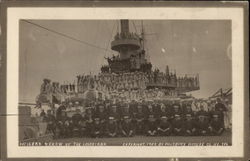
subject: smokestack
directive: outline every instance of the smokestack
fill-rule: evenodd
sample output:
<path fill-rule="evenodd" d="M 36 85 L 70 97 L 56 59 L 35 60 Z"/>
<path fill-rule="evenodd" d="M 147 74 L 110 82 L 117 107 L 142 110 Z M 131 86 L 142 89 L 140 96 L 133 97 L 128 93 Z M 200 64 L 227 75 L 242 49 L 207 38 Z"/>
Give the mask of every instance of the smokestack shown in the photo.
<path fill-rule="evenodd" d="M 121 33 L 129 33 L 129 22 L 126 18 L 126 20 L 121 20 Z"/>

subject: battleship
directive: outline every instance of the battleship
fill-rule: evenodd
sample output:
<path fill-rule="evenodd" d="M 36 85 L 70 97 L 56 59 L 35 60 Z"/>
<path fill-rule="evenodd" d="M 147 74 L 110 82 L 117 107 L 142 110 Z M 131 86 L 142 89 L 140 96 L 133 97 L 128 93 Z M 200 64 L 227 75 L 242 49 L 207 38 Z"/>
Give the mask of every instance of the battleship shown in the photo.
<path fill-rule="evenodd" d="M 89 128 L 94 126 L 93 120 L 100 120 L 98 113 L 99 107 L 105 111 L 104 128 L 109 119 L 114 120 L 122 127 L 121 122 L 127 119 L 129 120 L 136 115 L 138 108 L 143 109 L 143 118 L 147 118 L 150 111 L 160 115 L 149 115 L 157 118 L 156 121 L 161 121 L 158 118 L 163 113 L 162 108 L 167 107 L 174 113 L 181 107 L 184 111 L 179 111 L 174 115 L 170 114 L 170 120 L 173 125 L 175 117 L 184 116 L 183 114 L 187 108 L 194 110 L 196 114 L 195 119 L 211 117 L 204 114 L 204 110 L 211 111 L 215 108 L 216 100 L 204 100 L 195 98 L 187 93 L 200 89 L 199 74 L 180 76 L 175 69 L 170 68 L 166 63 L 165 67 L 165 71 L 161 71 L 149 60 L 149 55 L 153 56 L 155 54 L 148 52 L 146 45 L 147 34 L 142 23 L 140 33 L 131 31 L 129 27 L 131 22 L 126 20 L 119 20 L 119 28 L 110 42 L 110 47 L 116 54 L 108 57 L 104 56 L 103 59 L 107 62 L 99 65 L 100 69 L 98 74 L 86 73 L 76 76 L 73 82 L 59 84 L 61 83 L 46 78 L 44 79 L 35 103 L 33 107 L 20 104 L 19 111 L 20 115 L 19 120 L 19 137 L 21 145 L 26 146 L 24 143 L 36 140 L 43 142 L 53 141 L 68 142 L 72 141 L 71 139 L 81 140 L 84 136 L 87 142 L 92 140 Z M 146 121 L 140 127 L 142 131 L 139 130 L 139 125 L 134 139 L 144 142 L 152 142 L 151 136 L 158 136 L 157 142 L 161 142 L 168 139 L 172 140 L 172 137 L 163 137 L 155 133 L 149 136 L 144 133 L 143 127 L 148 125 Z M 63 110 L 69 120 L 67 127 L 69 131 L 62 134 L 59 127 L 56 123 L 53 130 L 49 120 L 46 120 L 48 116 L 59 120 Z M 109 142 L 109 138 L 101 138 L 109 145 L 122 145 L 124 137 L 121 133 L 115 143 Z M 76 115 L 80 116 L 85 119 L 80 121 L 82 129 L 74 127 L 73 121 Z M 117 109 L 118 118 L 114 118 L 111 111 Z M 203 137 L 197 136 L 193 142 L 200 142 Z M 186 135 L 173 133 L 173 136 L 178 135 L 185 137 Z M 88 111 L 94 115 L 88 118 Z M 220 142 L 220 136 L 218 136 L 215 142 Z M 230 139 L 230 135 L 226 134 L 226 138 Z M 214 94 L 214 98 L 221 97 Z M 87 125 L 88 120 L 92 123 Z M 227 91 L 225 95 L 231 92 Z M 177 136 L 176 140 L 179 141 Z"/>
<path fill-rule="evenodd" d="M 199 78 L 198 74 L 191 76 L 178 76 L 175 70 L 171 73 L 168 65 L 166 65 L 166 70 L 163 72 L 156 68 L 154 70 L 152 64 L 147 57 L 147 53 L 145 49 L 145 33 L 142 21 L 141 25 L 141 29 L 140 33 L 131 32 L 129 26 L 130 20 L 125 19 L 120 21 L 120 28 L 115 35 L 111 44 L 111 49 L 118 54 L 110 57 L 104 57 L 108 64 L 102 66 L 98 75 L 94 75 L 90 74 L 86 75 L 80 75 L 76 76 L 77 81 L 66 84 L 60 84 L 57 82 L 52 82 L 48 79 L 44 79 L 44 83 L 41 85 L 41 89 L 36 101 L 39 105 L 46 103 L 54 104 L 62 101 L 73 102 L 76 100 L 82 102 L 85 100 L 90 100 L 94 101 L 97 99 L 102 100 L 118 98 L 123 98 L 129 101 L 133 100 L 152 99 L 158 98 L 159 99 L 180 98 L 187 97 L 186 93 L 200 89 Z"/>

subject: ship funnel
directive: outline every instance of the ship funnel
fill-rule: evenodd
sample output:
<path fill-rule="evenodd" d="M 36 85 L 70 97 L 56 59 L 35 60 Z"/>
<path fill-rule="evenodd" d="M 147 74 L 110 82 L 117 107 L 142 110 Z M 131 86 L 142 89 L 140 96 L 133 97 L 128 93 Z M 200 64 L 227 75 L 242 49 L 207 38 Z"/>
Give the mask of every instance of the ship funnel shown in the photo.
<path fill-rule="evenodd" d="M 121 33 L 129 33 L 129 22 L 126 18 L 126 20 L 122 20 L 120 21 L 121 25 Z"/>

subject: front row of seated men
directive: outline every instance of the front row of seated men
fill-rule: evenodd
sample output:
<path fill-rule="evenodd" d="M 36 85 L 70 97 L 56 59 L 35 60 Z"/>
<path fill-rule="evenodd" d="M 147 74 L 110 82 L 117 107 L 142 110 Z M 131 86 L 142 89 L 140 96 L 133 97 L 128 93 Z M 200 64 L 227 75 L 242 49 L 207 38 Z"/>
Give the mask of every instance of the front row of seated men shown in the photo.
<path fill-rule="evenodd" d="M 106 115 L 101 107 L 97 112 L 93 113 L 91 109 L 87 109 L 84 118 L 81 114 L 79 109 L 71 118 L 68 117 L 66 112 L 63 109 L 61 113 L 56 119 L 49 110 L 45 119 L 48 124 L 47 127 L 47 132 L 51 132 L 57 137 L 72 137 L 76 136 L 81 137 L 116 137 L 120 136 L 125 137 L 131 137 L 135 135 L 158 136 L 195 136 L 216 135 L 220 135 L 223 133 L 224 129 L 223 121 L 221 121 L 220 114 L 215 111 L 211 114 L 211 118 L 209 118 L 204 114 L 202 112 L 196 116 L 188 112 L 183 115 L 177 112 L 170 117 L 169 115 L 162 112 L 160 116 L 156 117 L 153 113 L 148 112 L 147 116 L 140 110 L 132 117 L 126 111 L 123 115 L 119 115 L 115 108 Z"/>

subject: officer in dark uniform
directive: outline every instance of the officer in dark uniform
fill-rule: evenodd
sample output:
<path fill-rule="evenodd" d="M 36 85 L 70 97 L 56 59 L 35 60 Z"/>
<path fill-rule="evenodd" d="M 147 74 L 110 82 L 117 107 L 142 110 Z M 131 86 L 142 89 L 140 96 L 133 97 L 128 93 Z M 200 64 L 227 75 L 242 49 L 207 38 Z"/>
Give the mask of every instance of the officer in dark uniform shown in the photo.
<path fill-rule="evenodd" d="M 149 136 L 156 136 L 157 134 L 157 125 L 155 117 L 155 115 L 151 114 L 148 115 L 148 120 L 146 124 L 146 129 L 145 127 L 146 131 L 146 135 Z"/>
<path fill-rule="evenodd" d="M 147 117 L 148 120 L 149 118 L 150 117 L 148 116 L 153 115 L 154 119 L 156 119 L 156 113 L 157 113 L 154 107 L 156 107 L 151 104 L 148 104 L 146 113 Z"/>
<path fill-rule="evenodd" d="M 95 117 L 94 122 L 92 125 L 91 136 L 94 138 L 100 138 L 104 136 L 104 131 L 103 127 L 100 122 L 100 118 L 96 118 Z"/>
<path fill-rule="evenodd" d="M 123 117 L 127 116 L 132 119 L 133 119 L 132 116 L 132 111 L 130 110 L 130 106 L 129 106 L 125 104 L 121 105 L 121 119 L 123 119 Z"/>
<path fill-rule="evenodd" d="M 43 120 L 45 116 L 46 118 L 46 114 L 44 110 L 43 108 L 40 114 L 40 116 Z"/>
<path fill-rule="evenodd" d="M 98 118 L 96 117 L 100 118 L 100 122 L 104 127 L 105 125 L 105 121 L 106 123 L 107 116 L 104 105 L 101 104 L 100 103 L 96 109 L 95 113 L 94 114 L 94 118 Z"/>
<path fill-rule="evenodd" d="M 224 129 L 224 127 L 222 123 L 219 119 L 219 115 L 218 113 L 214 113 L 213 116 L 213 118 L 211 122 L 210 123 L 209 129 L 210 129 L 212 135 L 221 135 L 223 133 Z"/>
<path fill-rule="evenodd" d="M 158 126 L 157 130 L 159 135 L 162 136 L 169 136 L 171 133 L 172 128 L 170 122 L 168 120 L 167 116 L 161 116 L 161 120 Z"/>
<path fill-rule="evenodd" d="M 52 115 L 52 111 L 51 110 L 47 110 L 47 115 L 48 116 L 44 117 L 44 119 L 47 124 L 46 134 L 47 133 L 52 133 L 55 137 L 56 133 L 56 119 L 54 115 Z"/>
<path fill-rule="evenodd" d="M 115 121 L 119 124 L 120 120 L 120 114 L 118 112 L 117 105 L 114 104 L 112 105 L 111 106 L 108 113 L 108 117 L 113 117 Z"/>
<path fill-rule="evenodd" d="M 108 137 L 117 137 L 118 135 L 118 128 L 117 121 L 116 123 L 113 117 L 109 117 L 108 120 L 108 122 L 106 128 L 106 133 Z"/>
<path fill-rule="evenodd" d="M 192 136 L 197 134 L 197 130 L 195 125 L 195 121 L 193 120 L 193 116 L 191 112 L 190 114 L 187 110 L 185 116 L 185 121 L 183 122 L 183 126 L 184 134 L 187 136 Z"/>
<path fill-rule="evenodd" d="M 183 121 L 180 115 L 181 114 L 177 114 L 177 112 L 174 116 L 174 120 L 172 122 L 173 134 L 177 136 L 180 136 L 184 134 L 183 131 Z"/>
<path fill-rule="evenodd" d="M 73 136 L 81 136 L 81 130 L 82 130 L 81 126 L 81 122 L 83 119 L 83 118 L 80 112 L 80 109 L 77 109 L 76 112 L 72 117 L 72 132 Z"/>
<path fill-rule="evenodd" d="M 192 118 L 193 116 L 194 118 L 194 113 L 193 112 L 190 104 L 186 104 L 184 109 L 183 112 L 184 116 L 187 116 L 185 115 L 190 114 Z"/>
<path fill-rule="evenodd" d="M 226 107 L 222 102 L 220 98 L 217 98 L 217 103 L 215 105 L 215 110 L 219 115 L 219 119 L 223 125 L 224 127 L 224 112 L 228 110 L 227 109 Z"/>
<path fill-rule="evenodd" d="M 56 111 L 56 117 L 60 117 L 61 114 L 63 110 L 66 110 L 66 108 L 63 102 L 62 106 L 61 104 Z"/>
<path fill-rule="evenodd" d="M 64 110 L 63 109 L 60 113 L 60 115 L 57 115 L 57 119 L 56 117 L 57 122 L 57 126 L 59 130 L 59 137 L 60 137 L 64 138 L 69 137 L 70 133 L 70 126 L 69 128 L 70 124 L 70 119 L 67 115 L 66 111 Z"/>
<path fill-rule="evenodd" d="M 171 110 L 164 104 L 162 103 L 160 107 L 158 117 L 159 115 L 159 119 L 161 122 L 161 118 L 164 117 L 166 117 L 169 121 L 172 116 Z"/>
<path fill-rule="evenodd" d="M 144 127 L 145 123 L 145 113 L 143 111 L 143 106 L 140 104 L 138 104 L 137 109 L 137 111 L 134 117 L 136 126 L 136 134 L 142 135 L 143 133 L 144 135 L 145 130 L 144 132 L 145 125 Z"/>
<path fill-rule="evenodd" d="M 86 130 L 85 134 L 87 135 L 85 136 L 91 136 L 92 125 L 94 121 L 93 112 L 91 111 L 93 111 L 91 107 L 87 107 L 86 109 L 86 113 L 84 117 L 85 124 Z"/>
<path fill-rule="evenodd" d="M 122 136 L 127 137 L 131 137 L 133 136 L 135 132 L 134 131 L 134 127 L 131 121 L 131 118 L 128 116 L 124 116 L 122 121 L 121 124 L 121 132 Z"/>
<path fill-rule="evenodd" d="M 198 135 L 200 135 L 204 136 L 209 135 L 209 123 L 206 119 L 205 115 L 201 114 L 199 114 L 198 118 L 197 127 L 197 131 Z"/>
<path fill-rule="evenodd" d="M 175 104 L 173 105 L 172 118 L 170 119 L 175 120 L 176 118 L 175 114 L 176 115 L 179 115 L 181 119 L 182 117 L 182 112 L 179 105 L 177 104 Z"/>

